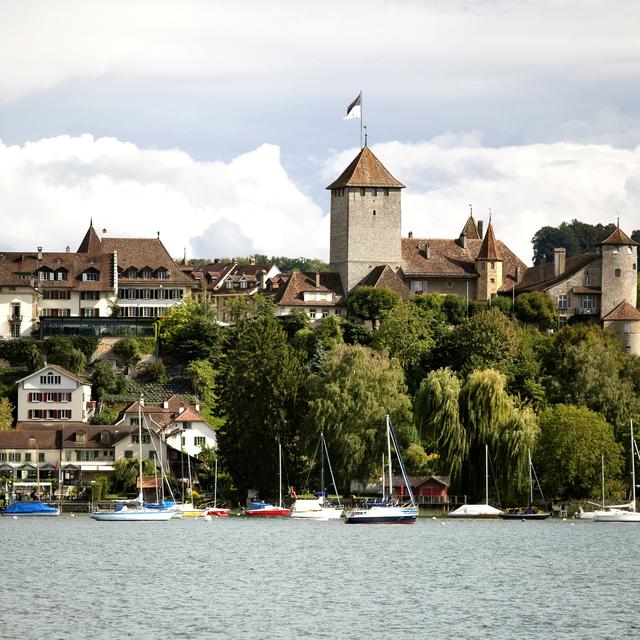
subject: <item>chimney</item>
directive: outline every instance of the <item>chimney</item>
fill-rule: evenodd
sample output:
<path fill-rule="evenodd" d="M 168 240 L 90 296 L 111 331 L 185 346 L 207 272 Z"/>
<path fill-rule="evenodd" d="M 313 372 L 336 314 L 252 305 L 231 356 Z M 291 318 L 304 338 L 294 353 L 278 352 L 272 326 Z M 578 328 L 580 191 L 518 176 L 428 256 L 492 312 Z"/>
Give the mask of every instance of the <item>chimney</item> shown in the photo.
<path fill-rule="evenodd" d="M 43 254 L 42 250 L 43 250 L 42 246 L 38 246 L 37 249 L 38 252 L 37 257 L 38 260 L 41 261 L 43 260 Z"/>
<path fill-rule="evenodd" d="M 516 266 L 515 273 L 515 280 L 516 284 L 520 283 L 521 277 L 521 268 L 520 266 Z"/>
<path fill-rule="evenodd" d="M 168 400 L 164 400 L 163 403 L 163 409 L 169 409 L 169 404 Z"/>
<path fill-rule="evenodd" d="M 431 259 L 431 248 L 429 244 L 426 244 L 425 247 L 425 254 L 427 259 Z"/>
<path fill-rule="evenodd" d="M 195 405 L 195 411 L 199 413 L 200 411 L 200 406 L 199 402 L 196 402 Z"/>
<path fill-rule="evenodd" d="M 182 402 L 181 402 L 178 408 L 178 415 L 182 414 L 184 412 L 185 408 Z"/>
<path fill-rule="evenodd" d="M 70 251 L 70 247 L 68 244 L 65 249 L 65 250 L 68 254 Z"/>
<path fill-rule="evenodd" d="M 411 238 L 409 239 L 413 238 L 413 233 L 414 232 L 410 231 L 408 233 L 408 238 Z"/>
<path fill-rule="evenodd" d="M 315 285 L 316 289 L 319 289 L 320 287 L 320 272 L 318 271 L 316 271 L 315 276 Z"/>
<path fill-rule="evenodd" d="M 564 273 L 566 264 L 566 248 L 554 248 L 554 277 L 557 277 L 563 273 Z"/>
<path fill-rule="evenodd" d="M 467 243 L 466 234 L 463 232 L 462 232 L 459 237 L 459 243 L 462 248 L 465 249 L 467 248 Z"/>
<path fill-rule="evenodd" d="M 478 234 L 480 239 L 483 239 L 483 222 L 482 220 L 478 220 L 477 224 L 477 228 Z"/>
<path fill-rule="evenodd" d="M 144 396 L 141 394 L 139 401 L 140 406 L 144 407 Z"/>
<path fill-rule="evenodd" d="M 220 262 L 220 258 L 215 258 L 213 262 L 215 263 L 213 264 L 219 264 Z"/>

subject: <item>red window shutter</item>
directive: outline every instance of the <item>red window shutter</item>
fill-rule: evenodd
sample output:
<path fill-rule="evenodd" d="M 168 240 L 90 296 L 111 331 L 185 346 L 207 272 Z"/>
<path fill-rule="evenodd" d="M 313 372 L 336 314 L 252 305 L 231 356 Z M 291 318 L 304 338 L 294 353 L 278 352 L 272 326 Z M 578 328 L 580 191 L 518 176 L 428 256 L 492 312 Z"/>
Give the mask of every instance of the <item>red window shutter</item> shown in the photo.
<path fill-rule="evenodd" d="M 28 418 L 31 419 L 32 417 L 32 410 L 28 410 Z"/>

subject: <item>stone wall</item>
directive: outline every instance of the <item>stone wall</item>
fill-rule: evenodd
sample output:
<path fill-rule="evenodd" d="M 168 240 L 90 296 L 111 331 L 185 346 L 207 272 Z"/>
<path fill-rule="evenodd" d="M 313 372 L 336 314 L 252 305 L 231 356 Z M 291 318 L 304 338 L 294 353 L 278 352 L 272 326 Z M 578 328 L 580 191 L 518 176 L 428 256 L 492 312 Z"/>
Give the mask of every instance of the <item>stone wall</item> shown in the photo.
<path fill-rule="evenodd" d="M 630 246 L 605 245 L 601 246 L 602 254 L 602 301 L 601 316 L 605 315 L 626 298 L 632 306 L 636 306 L 637 298 L 637 246 Z"/>
<path fill-rule="evenodd" d="M 613 332 L 619 337 L 622 343 L 624 351 L 629 354 L 640 356 L 640 321 L 604 321 L 604 328 Z"/>

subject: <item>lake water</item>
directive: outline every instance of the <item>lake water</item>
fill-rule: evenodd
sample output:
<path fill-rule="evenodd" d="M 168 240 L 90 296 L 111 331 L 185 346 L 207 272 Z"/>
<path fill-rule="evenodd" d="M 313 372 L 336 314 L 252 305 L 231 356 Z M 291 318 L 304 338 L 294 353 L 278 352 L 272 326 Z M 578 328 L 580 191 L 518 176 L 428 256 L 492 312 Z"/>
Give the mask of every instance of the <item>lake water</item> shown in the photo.
<path fill-rule="evenodd" d="M 304 638 L 501 638 L 640 638 L 638 605 L 640 525 L 575 521 L 526 522 L 421 520 L 414 526 L 347 526 L 340 522 L 311 522 L 288 520 L 255 520 L 233 516 L 213 521 L 186 520 L 163 523 L 97 523 L 82 515 L 47 519 L 0 519 L 0 639 L 234 638 L 297 639 Z"/>

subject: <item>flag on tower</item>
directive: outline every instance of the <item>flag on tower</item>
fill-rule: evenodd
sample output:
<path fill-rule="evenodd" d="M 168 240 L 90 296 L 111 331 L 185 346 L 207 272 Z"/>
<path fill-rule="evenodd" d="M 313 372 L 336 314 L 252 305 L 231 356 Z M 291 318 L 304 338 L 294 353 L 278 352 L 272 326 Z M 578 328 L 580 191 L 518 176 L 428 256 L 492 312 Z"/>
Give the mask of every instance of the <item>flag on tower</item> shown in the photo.
<path fill-rule="evenodd" d="M 352 119 L 361 118 L 362 93 L 360 93 L 356 99 L 348 106 L 346 116 L 343 117 L 343 119 Z"/>

